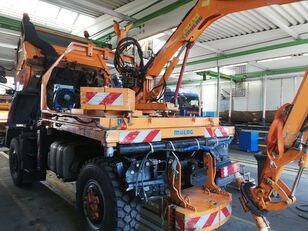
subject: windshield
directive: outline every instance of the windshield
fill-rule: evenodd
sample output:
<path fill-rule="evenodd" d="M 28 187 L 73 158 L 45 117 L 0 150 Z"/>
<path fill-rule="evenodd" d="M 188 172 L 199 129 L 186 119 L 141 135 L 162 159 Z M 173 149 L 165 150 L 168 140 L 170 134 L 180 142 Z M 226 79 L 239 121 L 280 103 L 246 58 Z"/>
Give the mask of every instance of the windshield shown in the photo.
<path fill-rule="evenodd" d="M 179 100 L 180 105 L 182 105 L 184 107 L 199 107 L 199 99 L 196 97 L 189 97 L 182 95 L 180 95 Z"/>

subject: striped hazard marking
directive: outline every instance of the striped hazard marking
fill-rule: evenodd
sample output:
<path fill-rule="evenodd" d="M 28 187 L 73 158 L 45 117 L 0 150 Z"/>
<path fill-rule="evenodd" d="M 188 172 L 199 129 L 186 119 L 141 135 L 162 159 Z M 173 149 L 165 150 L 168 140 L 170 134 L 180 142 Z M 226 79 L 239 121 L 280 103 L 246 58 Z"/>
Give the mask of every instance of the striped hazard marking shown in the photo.
<path fill-rule="evenodd" d="M 120 132 L 120 143 L 123 144 L 139 143 L 148 142 L 161 141 L 161 131 L 159 130 L 140 130 L 136 131 L 124 131 Z"/>
<path fill-rule="evenodd" d="M 217 137 L 227 137 L 229 136 L 228 127 L 208 127 L 210 128 L 206 128 L 205 132 L 205 136 L 206 138 Z"/>
<path fill-rule="evenodd" d="M 92 105 L 115 105 L 120 106 L 118 105 L 123 105 L 123 95 L 122 93 L 112 92 L 86 92 L 85 96 L 86 100 L 85 104 Z"/>
<path fill-rule="evenodd" d="M 217 225 L 225 220 L 230 217 L 232 212 L 232 207 L 230 203 L 229 205 L 225 207 L 219 211 L 214 212 L 210 214 L 207 214 L 199 217 L 189 218 L 186 219 L 180 216 L 176 216 L 176 230 L 178 231 L 193 230 L 199 230 L 211 227 L 212 226 Z"/>
<path fill-rule="evenodd" d="M 235 162 L 231 164 L 220 169 L 219 168 L 218 175 L 219 177 L 224 178 L 237 172 L 240 171 L 240 164 L 239 162 Z"/>

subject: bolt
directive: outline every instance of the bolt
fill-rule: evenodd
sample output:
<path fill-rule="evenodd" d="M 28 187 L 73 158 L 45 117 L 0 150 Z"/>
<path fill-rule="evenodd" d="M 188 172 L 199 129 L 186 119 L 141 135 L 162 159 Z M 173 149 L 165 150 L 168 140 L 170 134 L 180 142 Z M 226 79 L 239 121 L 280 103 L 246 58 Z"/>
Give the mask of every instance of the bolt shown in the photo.
<path fill-rule="evenodd" d="M 272 185 L 272 181 L 270 179 L 266 179 L 265 182 L 266 184 L 271 185 Z"/>
<path fill-rule="evenodd" d="M 285 204 L 287 204 L 287 205 L 291 204 L 291 200 L 288 198 L 289 199 L 285 200 Z"/>
<path fill-rule="evenodd" d="M 149 162 L 146 162 L 146 163 L 147 168 L 150 164 Z"/>
<path fill-rule="evenodd" d="M 260 204 L 259 205 L 260 209 L 264 209 L 265 208 L 264 205 Z"/>
<path fill-rule="evenodd" d="M 131 170 L 130 174 L 133 175 L 134 175 L 135 171 L 134 173 L 134 170 Z"/>
<path fill-rule="evenodd" d="M 139 168 L 140 164 L 138 163 L 137 162 L 136 167 Z"/>

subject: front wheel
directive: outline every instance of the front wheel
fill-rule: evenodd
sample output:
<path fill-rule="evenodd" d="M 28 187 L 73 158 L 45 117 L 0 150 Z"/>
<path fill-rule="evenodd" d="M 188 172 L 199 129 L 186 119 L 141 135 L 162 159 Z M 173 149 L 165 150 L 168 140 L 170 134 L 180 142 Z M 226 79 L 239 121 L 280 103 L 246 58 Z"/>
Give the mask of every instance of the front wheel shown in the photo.
<path fill-rule="evenodd" d="M 24 182 L 24 177 L 22 165 L 22 157 L 20 148 L 20 144 L 19 139 L 15 138 L 14 137 L 11 141 L 10 145 L 9 154 L 9 164 L 11 176 L 13 181 L 15 185 L 19 187 L 23 186 Z"/>
<path fill-rule="evenodd" d="M 104 159 L 93 159 L 84 165 L 77 180 L 76 197 L 77 207 L 87 231 L 91 231 L 97 230 L 98 231 L 111 231 L 115 230 L 122 231 L 135 231 L 137 230 L 140 218 L 140 205 L 136 202 L 130 199 L 128 195 L 122 192 L 117 177 L 116 170 L 112 163 L 105 162 Z"/>

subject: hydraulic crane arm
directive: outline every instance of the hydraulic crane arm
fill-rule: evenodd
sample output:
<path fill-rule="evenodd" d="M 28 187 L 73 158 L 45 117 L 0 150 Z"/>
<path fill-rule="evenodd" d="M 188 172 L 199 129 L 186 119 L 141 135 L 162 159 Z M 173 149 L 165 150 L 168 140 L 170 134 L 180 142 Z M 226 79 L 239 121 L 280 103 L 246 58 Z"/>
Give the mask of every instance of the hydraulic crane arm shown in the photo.
<path fill-rule="evenodd" d="M 260 7 L 273 4 L 284 4 L 293 2 L 297 2 L 294 0 L 198 0 L 196 4 L 188 13 L 160 51 L 157 54 L 154 59 L 151 60 L 146 71 L 146 77 L 156 78 L 161 72 L 166 65 L 170 62 L 167 70 L 163 77 L 155 88 L 151 88 L 151 84 L 146 81 L 145 83 L 143 99 L 146 101 L 160 94 L 162 87 L 167 80 L 179 61 L 179 55 L 174 57 L 176 53 L 181 47 L 185 47 L 188 43 L 192 43 L 196 41 L 205 30 L 214 22 L 220 18 L 228 14 L 241 11 Z"/>
<path fill-rule="evenodd" d="M 296 96 L 292 104 L 284 104 L 277 112 L 275 118 L 271 126 L 268 136 L 266 152 L 267 158 L 257 187 L 253 186 L 248 183 L 242 183 L 242 194 L 241 201 L 246 211 L 250 211 L 256 219 L 258 227 L 266 229 L 269 225 L 264 216 L 266 211 L 275 211 L 285 209 L 295 203 L 295 193 L 304 169 L 308 166 L 308 122 L 307 118 L 308 108 L 308 68 L 303 80 Z M 280 178 L 283 171 L 286 166 L 294 161 L 298 161 L 299 171 L 292 186 L 289 188 Z M 282 200 L 279 201 L 272 201 L 272 196 L 273 190 L 277 192 Z"/>

